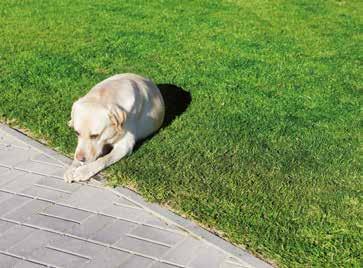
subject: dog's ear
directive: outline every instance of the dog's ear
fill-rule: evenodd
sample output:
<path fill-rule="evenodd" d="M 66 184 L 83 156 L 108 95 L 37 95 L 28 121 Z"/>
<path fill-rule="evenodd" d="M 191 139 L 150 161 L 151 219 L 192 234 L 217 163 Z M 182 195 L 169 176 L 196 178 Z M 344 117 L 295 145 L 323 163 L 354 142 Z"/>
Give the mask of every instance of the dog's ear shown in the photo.
<path fill-rule="evenodd" d="M 123 127 L 126 120 L 127 115 L 125 111 L 122 108 L 115 104 L 113 104 L 109 106 L 109 116 L 112 123 L 112 124 L 118 132 L 122 132 Z"/>
<path fill-rule="evenodd" d="M 79 99 L 73 103 L 71 110 L 71 118 L 68 122 L 68 126 L 72 128 L 74 128 L 74 120 L 75 108 L 79 101 Z"/>
<path fill-rule="evenodd" d="M 71 114 L 71 118 L 68 122 L 68 126 L 72 128 L 74 127 L 73 116 L 74 116 L 75 102 L 72 106 Z"/>

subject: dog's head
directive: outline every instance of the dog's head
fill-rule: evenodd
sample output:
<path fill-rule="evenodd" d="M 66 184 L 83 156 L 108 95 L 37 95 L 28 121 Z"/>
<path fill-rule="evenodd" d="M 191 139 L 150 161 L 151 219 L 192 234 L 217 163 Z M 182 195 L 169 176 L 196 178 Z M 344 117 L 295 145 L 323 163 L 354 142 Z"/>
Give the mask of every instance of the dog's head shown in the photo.
<path fill-rule="evenodd" d="M 72 106 L 71 119 L 68 124 L 68 125 L 74 129 L 76 134 L 78 137 L 78 142 L 74 157 L 75 160 L 85 163 L 94 161 L 99 157 L 105 153 L 106 148 L 111 146 L 124 135 L 124 127 L 126 119 L 126 112 L 121 108 L 115 104 L 111 104 L 106 106 L 95 102 L 76 101 Z"/>

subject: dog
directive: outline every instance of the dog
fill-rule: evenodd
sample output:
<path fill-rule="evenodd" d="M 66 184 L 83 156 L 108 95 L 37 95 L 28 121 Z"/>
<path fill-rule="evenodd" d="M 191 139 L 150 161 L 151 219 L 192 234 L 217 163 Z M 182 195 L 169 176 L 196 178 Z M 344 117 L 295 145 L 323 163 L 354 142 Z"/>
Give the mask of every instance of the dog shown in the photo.
<path fill-rule="evenodd" d="M 73 104 L 71 114 L 71 119 L 68 124 L 75 132 L 78 137 L 78 143 L 75 152 L 73 162 L 64 175 L 64 180 L 69 183 L 87 180 L 102 170 L 118 161 L 124 157 L 132 153 L 134 146 L 137 141 L 145 138 L 159 129 L 163 123 L 165 112 L 165 106 L 163 98 L 157 86 L 149 79 L 135 74 L 127 73 L 115 75 L 99 83 L 92 88 L 89 93 L 82 97 Z"/>

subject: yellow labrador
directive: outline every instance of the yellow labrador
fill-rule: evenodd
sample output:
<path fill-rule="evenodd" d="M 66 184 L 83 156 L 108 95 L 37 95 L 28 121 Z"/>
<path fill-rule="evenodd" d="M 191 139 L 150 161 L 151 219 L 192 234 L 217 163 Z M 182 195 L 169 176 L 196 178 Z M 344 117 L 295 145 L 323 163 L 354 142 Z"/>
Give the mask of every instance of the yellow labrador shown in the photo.
<path fill-rule="evenodd" d="M 80 181 L 84 181 L 89 179 L 94 175 L 132 152 L 135 142 L 148 136 L 160 128 L 163 122 L 165 110 L 163 98 L 157 86 L 149 79 L 133 74 L 119 74 L 111 77 L 101 82 L 93 87 L 88 94 L 81 98 L 73 104 L 69 126 L 73 127 L 78 137 L 78 144 L 75 153 L 73 163 L 65 173 L 64 178 L 65 182 Z M 105 154 L 105 147 L 111 147 L 111 151 Z"/>

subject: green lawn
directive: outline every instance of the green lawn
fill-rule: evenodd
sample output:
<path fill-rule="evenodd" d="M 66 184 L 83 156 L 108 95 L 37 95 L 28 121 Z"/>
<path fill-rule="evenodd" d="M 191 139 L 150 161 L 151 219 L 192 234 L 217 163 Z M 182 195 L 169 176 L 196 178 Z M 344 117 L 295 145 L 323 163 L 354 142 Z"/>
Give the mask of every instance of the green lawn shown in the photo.
<path fill-rule="evenodd" d="M 215 231 L 231 241 L 282 266 L 360 266 L 362 261 L 363 191 L 362 187 L 359 138 L 361 129 L 360 112 L 362 81 L 362 19 L 363 5 L 361 1 L 284 0 L 226 1 L 182 1 L 56 0 L 1 0 L 0 8 L 0 116 L 3 120 L 30 131 L 34 137 L 43 139 L 59 151 L 69 154 L 75 149 L 75 136 L 67 126 L 72 102 L 87 92 L 92 85 L 115 73 L 134 72 L 148 76 L 159 84 L 172 84 L 190 92 L 192 100 L 187 110 L 151 139 L 147 141 L 131 156 L 109 169 L 107 173 L 111 184 L 133 187 L 150 200 L 159 202 Z"/>

